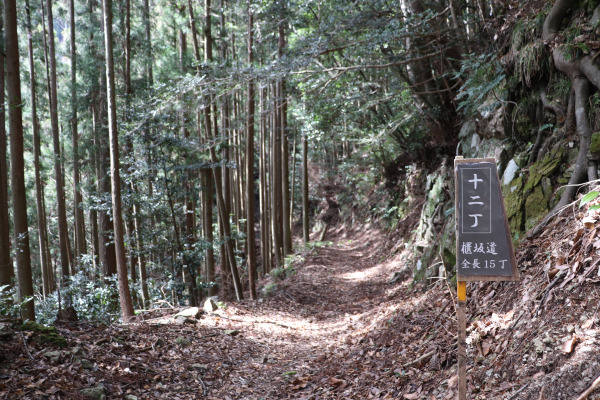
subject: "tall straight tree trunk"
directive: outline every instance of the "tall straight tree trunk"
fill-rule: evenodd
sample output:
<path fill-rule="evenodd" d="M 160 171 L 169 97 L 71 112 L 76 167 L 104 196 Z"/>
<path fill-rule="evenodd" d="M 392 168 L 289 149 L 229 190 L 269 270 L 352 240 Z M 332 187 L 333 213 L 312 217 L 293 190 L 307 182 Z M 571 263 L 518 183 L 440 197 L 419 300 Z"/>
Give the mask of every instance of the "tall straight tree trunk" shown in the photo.
<path fill-rule="evenodd" d="M 8 207 L 9 201 L 8 196 L 7 139 L 5 124 L 5 109 L 2 105 L 0 108 L 0 205 L 0 244 L 0 286 L 7 286 L 12 287 L 12 281 L 14 277 L 14 271 L 13 264 L 10 253 L 10 231 Z M 4 43 L 0 43 L 0 104 L 5 105 L 5 56 Z M 3 15 L 3 10 L 0 10 L 0 37 L 4 38 Z"/>
<path fill-rule="evenodd" d="M 90 242 L 92 249 L 92 260 L 94 271 L 93 277 L 98 269 L 100 255 L 99 240 L 98 211 L 91 207 L 89 211 L 90 229 Z M 96 105 L 93 103 L 97 96 L 98 91 L 97 86 L 98 84 L 97 71 L 90 78 L 93 84 L 88 91 L 88 95 L 91 101 L 89 108 L 92 123 L 91 134 L 91 139 L 92 143 L 97 144 L 97 118 Z M 91 29 L 87 38 L 90 45 L 87 55 L 91 60 L 96 60 L 96 53 L 94 43 L 94 34 Z M 90 26 L 96 25 L 94 10 L 92 2 L 95 0 L 87 0 L 87 8 L 88 22 Z M 97 156 L 98 150 L 95 145 L 95 151 L 90 154 L 92 167 L 96 173 L 96 178 L 99 170 Z M 92 177 L 95 175 L 92 173 Z"/>
<path fill-rule="evenodd" d="M 206 249 L 206 255 L 205 259 L 206 263 L 205 283 L 211 284 L 215 282 L 215 263 L 214 252 L 212 246 L 214 238 L 212 228 L 213 223 L 212 212 L 213 205 L 212 180 L 209 170 L 201 170 L 200 175 L 201 184 L 204 188 L 201 195 L 203 208 L 202 215 L 204 239 L 212 245 Z M 188 0 L 188 10 L 189 20 L 197 72 L 200 72 L 201 55 L 199 42 L 197 36 L 196 22 L 191 0 Z M 216 295 L 216 287 L 213 285 L 208 288 L 208 295 L 212 296 Z M 197 116 L 198 124 L 198 134 L 201 138 L 201 132 L 200 115 Z"/>
<path fill-rule="evenodd" d="M 229 167 L 233 150 L 231 146 L 232 141 L 231 136 L 232 129 L 231 124 L 231 94 L 226 94 L 222 99 L 221 107 L 222 145 L 222 158 L 224 161 L 221 170 L 221 174 L 223 185 L 223 196 L 226 209 L 230 211 L 229 215 L 233 209 L 232 189 L 234 169 Z M 225 23 L 224 0 L 221 0 L 220 23 L 219 35 L 221 43 L 220 50 L 220 61 L 225 64 L 226 60 L 226 52 L 227 44 L 225 34 Z M 225 273 L 222 280 L 224 287 L 228 287 L 231 281 L 231 273 Z M 226 252 L 223 245 L 221 253 L 225 255 L 223 259 L 223 265 L 228 265 L 227 262 Z"/>
<path fill-rule="evenodd" d="M 106 65 L 101 60 L 91 39 L 92 46 L 90 46 L 91 57 L 98 61 L 98 68 L 94 70 L 93 82 L 92 105 L 94 124 L 94 137 L 96 152 L 95 165 L 97 180 L 97 192 L 103 198 L 109 197 L 111 190 L 111 183 L 108 174 L 110 154 L 108 140 L 108 132 L 106 128 L 108 124 L 106 84 Z M 114 229 L 109 210 L 99 210 L 99 240 L 100 260 L 105 278 L 117 274 L 117 266 L 115 244 L 113 239 Z M 89 5 L 89 11 L 92 22 L 96 22 L 93 7 L 96 1 L 90 0 Z M 101 19 L 101 28 L 104 33 L 104 18 Z"/>
<path fill-rule="evenodd" d="M 125 21 L 124 25 L 125 29 L 125 40 L 124 44 L 125 62 L 124 74 L 125 90 L 125 99 L 126 119 L 129 119 L 130 111 L 130 106 L 133 95 L 133 89 L 131 83 L 131 55 L 132 51 L 131 46 L 131 4 L 130 0 L 125 0 Z M 126 231 L 129 248 L 132 249 L 135 247 L 135 227 L 133 207 L 131 199 L 126 211 Z M 134 156 L 133 151 L 133 145 L 131 137 L 127 136 L 125 140 L 124 151 L 128 161 L 124 168 L 127 172 L 131 170 L 131 162 L 135 163 L 133 160 Z M 137 281 L 136 268 L 139 262 L 135 251 L 130 251 L 128 259 L 131 279 L 134 284 Z M 127 186 L 129 194 L 128 198 L 132 199 L 133 188 L 132 184 Z"/>
<path fill-rule="evenodd" d="M 213 167 L 212 170 L 214 183 L 216 190 L 217 207 L 220 221 L 224 232 L 226 257 L 229 265 L 233 281 L 237 299 L 242 301 L 243 297 L 243 290 L 237 268 L 233 244 L 231 238 L 231 234 L 229 220 L 229 212 L 226 208 L 223 196 L 222 182 L 220 172 L 217 168 Z M 211 0 L 205 0 L 205 58 L 207 62 L 211 62 L 213 58 L 212 49 L 211 14 Z M 211 161 L 215 166 L 219 163 L 214 144 L 215 137 L 212 133 L 212 119 L 210 114 L 211 102 L 209 98 L 209 102 L 205 109 L 205 128 Z"/>
<path fill-rule="evenodd" d="M 256 300 L 256 283 L 255 281 L 257 272 L 256 263 L 256 246 L 255 233 L 254 210 L 254 164 L 255 106 L 255 91 L 253 79 L 248 82 L 248 104 L 247 127 L 246 150 L 246 190 L 247 220 L 246 224 L 247 230 L 247 261 L 250 293 L 251 299 Z M 253 17 L 251 0 L 248 3 L 248 63 L 250 68 L 252 68 L 253 60 Z"/>
<path fill-rule="evenodd" d="M 265 115 L 265 105 L 266 89 L 261 87 L 259 96 L 260 122 L 260 149 L 259 166 L 260 172 L 259 185 L 260 217 L 261 245 L 262 273 L 263 275 L 269 272 L 271 263 L 269 218 L 269 202 L 267 174 L 268 167 L 267 164 L 267 146 L 266 141 L 267 131 Z"/>
<path fill-rule="evenodd" d="M 70 275 L 68 235 L 68 228 L 66 214 L 65 194 L 61 164 L 61 150 L 58 117 L 57 82 L 56 63 L 54 33 L 52 6 L 52 0 L 46 0 L 48 31 L 48 44 L 49 56 L 50 78 L 50 108 L 54 155 L 55 178 L 57 199 L 60 257 L 61 267 L 63 278 Z"/>
<path fill-rule="evenodd" d="M 293 216 L 295 205 L 295 192 L 296 184 L 295 186 L 296 176 L 296 172 L 297 168 L 296 167 L 297 147 L 296 138 L 294 137 L 292 148 L 293 149 L 292 154 L 290 161 L 292 165 L 292 169 L 290 179 L 290 186 L 291 184 L 290 193 L 289 209 L 290 209 L 289 215 L 289 219 L 290 231 L 293 224 L 293 220 L 294 214 Z"/>
<path fill-rule="evenodd" d="M 114 229 L 114 237 L 116 253 L 119 294 L 122 316 L 124 322 L 128 322 L 134 315 L 133 307 L 128 282 L 126 258 L 124 243 L 124 231 L 122 214 L 119 161 L 119 152 L 116 108 L 115 79 L 113 52 L 112 23 L 112 0 L 103 0 L 103 13 L 104 21 L 106 69 L 109 131 L 110 143 L 111 182 L 112 196 L 112 205 Z"/>
<path fill-rule="evenodd" d="M 33 298 L 33 287 L 27 215 L 27 202 L 24 177 L 23 135 L 22 106 L 20 82 L 20 73 L 18 39 L 17 28 L 18 24 L 16 4 L 15 0 L 6 0 L 4 7 L 4 19 L 6 26 L 5 38 L 7 102 L 9 121 L 11 169 L 11 186 L 13 210 L 13 218 L 19 297 L 21 302 L 31 297 L 29 301 L 24 302 L 21 307 L 21 317 L 35 322 L 35 314 Z"/>
<path fill-rule="evenodd" d="M 47 241 L 46 237 L 45 210 L 43 206 L 43 192 L 40 171 L 40 140 L 39 127 L 37 115 L 36 83 L 35 76 L 34 61 L 29 0 L 25 0 L 26 20 L 28 39 L 29 72 L 30 82 L 30 94 L 33 134 L 34 167 L 35 181 L 36 204 L 39 246 L 43 295 L 45 299 L 54 289 L 52 286 L 52 273 L 50 263 L 47 257 L 47 251 L 46 247 Z"/>
<path fill-rule="evenodd" d="M 272 132 L 270 145 L 271 149 L 270 163 L 271 169 L 271 219 L 273 246 L 273 250 L 275 257 L 275 262 L 276 268 L 281 268 L 283 265 L 282 242 L 283 238 L 282 231 L 282 212 L 281 207 L 282 203 L 281 198 L 282 194 L 281 183 L 281 174 L 282 170 L 281 163 L 281 140 L 280 131 L 281 125 L 279 120 L 280 114 L 278 111 L 279 107 L 279 84 L 272 84 L 273 104 L 271 131 Z"/>
<path fill-rule="evenodd" d="M 147 83 L 150 88 L 153 86 L 153 73 L 152 50 L 151 23 L 150 16 L 150 11 L 149 0 L 143 0 L 143 18 L 145 33 L 145 74 L 147 78 Z"/>
<path fill-rule="evenodd" d="M 282 210 L 283 252 L 283 259 L 292 253 L 292 241 L 290 219 L 290 206 L 289 195 L 290 191 L 289 184 L 289 148 L 287 134 L 287 102 L 285 81 L 282 79 L 279 83 L 279 106 L 278 111 L 280 115 L 279 119 L 280 125 L 281 151 L 281 162 L 282 172 L 281 170 Z M 282 16 L 282 20 L 279 24 L 278 29 L 278 55 L 281 59 L 284 55 L 285 41 L 285 29 L 284 24 L 286 20 Z"/>
<path fill-rule="evenodd" d="M 142 305 L 144 308 L 149 305 L 150 299 L 147 281 L 147 277 L 146 258 L 144 252 L 144 242 L 143 237 L 141 230 L 138 205 L 134 203 L 133 210 L 135 216 L 134 221 L 134 227 L 136 247 L 138 255 L 138 264 L 139 270 L 140 282 L 142 293 Z M 134 194 L 138 192 L 136 185 L 133 186 Z"/>
<path fill-rule="evenodd" d="M 306 247 L 310 241 L 309 232 L 309 185 L 308 178 L 309 180 L 308 167 L 308 139 L 305 134 L 302 139 L 302 218 L 303 236 L 304 246 Z"/>
<path fill-rule="evenodd" d="M 77 68 L 75 29 L 75 15 L 74 0 L 69 0 L 70 28 L 71 87 L 71 127 L 73 151 L 73 177 L 74 195 L 75 239 L 75 260 L 78 260 L 81 255 L 87 253 L 87 248 L 85 238 L 85 226 L 83 210 L 81 207 L 82 197 L 80 188 L 79 149 L 78 117 L 77 110 L 77 82 L 76 78 Z"/>

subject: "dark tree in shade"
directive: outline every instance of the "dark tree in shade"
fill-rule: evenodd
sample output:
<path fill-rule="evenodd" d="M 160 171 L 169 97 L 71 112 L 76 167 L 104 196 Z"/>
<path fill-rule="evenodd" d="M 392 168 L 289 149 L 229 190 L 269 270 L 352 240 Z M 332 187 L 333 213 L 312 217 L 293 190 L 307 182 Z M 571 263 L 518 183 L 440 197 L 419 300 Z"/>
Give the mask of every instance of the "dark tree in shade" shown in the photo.
<path fill-rule="evenodd" d="M 18 37 L 17 30 L 18 20 L 15 0 L 5 1 L 4 16 L 6 27 L 5 41 L 6 47 L 6 70 L 7 104 L 9 121 L 11 166 L 11 185 L 13 209 L 14 238 L 18 280 L 19 296 L 21 301 L 33 295 L 33 288 L 27 216 L 27 203 L 24 178 L 23 133 L 22 108 L 20 81 Z M 21 309 L 22 319 L 35 320 L 34 304 L 32 300 L 24 303 Z"/>
<path fill-rule="evenodd" d="M 5 205 L 0 208 L 0 286 L 11 285 L 14 274 L 13 266 L 10 254 L 10 234 L 8 205 L 8 187 L 7 155 L 6 151 L 7 139 L 5 125 L 5 112 L 4 107 L 0 107 L 0 204 Z M 0 47 L 0 104 L 5 104 L 5 82 L 4 77 L 5 73 L 4 66 L 4 49 Z M 0 12 L 0 38 L 4 37 L 3 22 L 3 16 Z M 4 40 L 0 40 L 0 46 L 3 46 Z"/>
<path fill-rule="evenodd" d="M 127 267 L 124 243 L 124 227 L 122 213 L 119 160 L 119 152 L 116 108 L 115 79 L 113 52 L 112 23 L 112 0 L 103 0 L 103 7 L 105 34 L 105 49 L 106 71 L 108 115 L 108 120 L 110 143 L 111 182 L 112 196 L 112 205 L 114 229 L 114 238 L 117 264 L 118 286 L 122 317 L 126 323 L 134 315 L 133 306 L 128 283 Z"/>

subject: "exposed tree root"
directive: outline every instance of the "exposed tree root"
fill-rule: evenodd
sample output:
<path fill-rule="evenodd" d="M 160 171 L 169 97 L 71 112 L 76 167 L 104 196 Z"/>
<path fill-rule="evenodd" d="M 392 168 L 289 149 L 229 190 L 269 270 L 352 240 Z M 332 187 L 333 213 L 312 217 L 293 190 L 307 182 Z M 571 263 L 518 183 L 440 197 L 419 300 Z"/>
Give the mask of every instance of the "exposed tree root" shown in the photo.
<path fill-rule="evenodd" d="M 584 181 L 588 174 L 588 155 L 591 139 L 592 131 L 588 115 L 588 109 L 590 93 L 590 82 L 600 89 L 600 71 L 588 56 L 580 60 L 574 60 L 559 46 L 552 49 L 553 60 L 556 68 L 569 77 L 575 96 L 575 105 L 574 109 L 576 125 L 579 138 L 579 151 L 570 180 L 558 203 L 541 222 L 528 234 L 528 238 L 532 238 L 538 235 L 553 217 L 557 215 L 572 199 L 576 193 L 578 184 Z M 543 39 L 545 43 L 553 46 L 562 21 L 570 11 L 573 3 L 569 0 L 557 0 L 545 20 L 543 30 Z"/>

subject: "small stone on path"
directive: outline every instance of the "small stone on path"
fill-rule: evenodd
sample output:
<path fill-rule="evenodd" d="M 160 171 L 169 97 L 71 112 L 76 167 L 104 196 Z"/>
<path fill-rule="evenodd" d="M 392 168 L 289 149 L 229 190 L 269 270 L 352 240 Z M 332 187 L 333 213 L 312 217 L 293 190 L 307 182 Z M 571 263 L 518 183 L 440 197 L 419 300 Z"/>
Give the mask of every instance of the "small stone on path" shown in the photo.
<path fill-rule="evenodd" d="M 80 394 L 85 397 L 96 400 L 102 400 L 106 399 L 106 397 L 105 393 L 106 389 L 104 385 L 102 384 L 101 384 L 94 388 L 89 388 L 80 390 Z"/>

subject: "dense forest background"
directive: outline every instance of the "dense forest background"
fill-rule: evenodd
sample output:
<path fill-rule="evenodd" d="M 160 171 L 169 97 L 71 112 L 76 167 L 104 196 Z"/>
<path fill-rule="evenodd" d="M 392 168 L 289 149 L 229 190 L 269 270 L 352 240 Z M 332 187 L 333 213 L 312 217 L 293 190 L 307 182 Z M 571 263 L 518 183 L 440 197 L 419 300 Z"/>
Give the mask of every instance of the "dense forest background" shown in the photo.
<path fill-rule="evenodd" d="M 164 303 L 198 305 L 203 297 L 219 294 L 224 298 L 257 298 L 257 280 L 266 275 L 284 274 L 297 249 L 322 243 L 330 225 L 368 219 L 402 235 L 397 246 L 412 249 L 415 279 L 437 275 L 440 263 L 451 275 L 454 261 L 452 163 L 453 156 L 497 158 L 515 241 L 539 234 L 554 215 L 575 198 L 581 183 L 597 180 L 600 151 L 600 71 L 598 65 L 600 9 L 597 1 L 406 0 L 328 1 L 179 1 L 145 0 L 26 1 L 4 0 L 0 79 L 0 193 L 0 282 L 3 313 L 20 312 L 24 319 L 51 322 L 57 317 L 107 320 L 132 318 L 134 310 Z"/>

